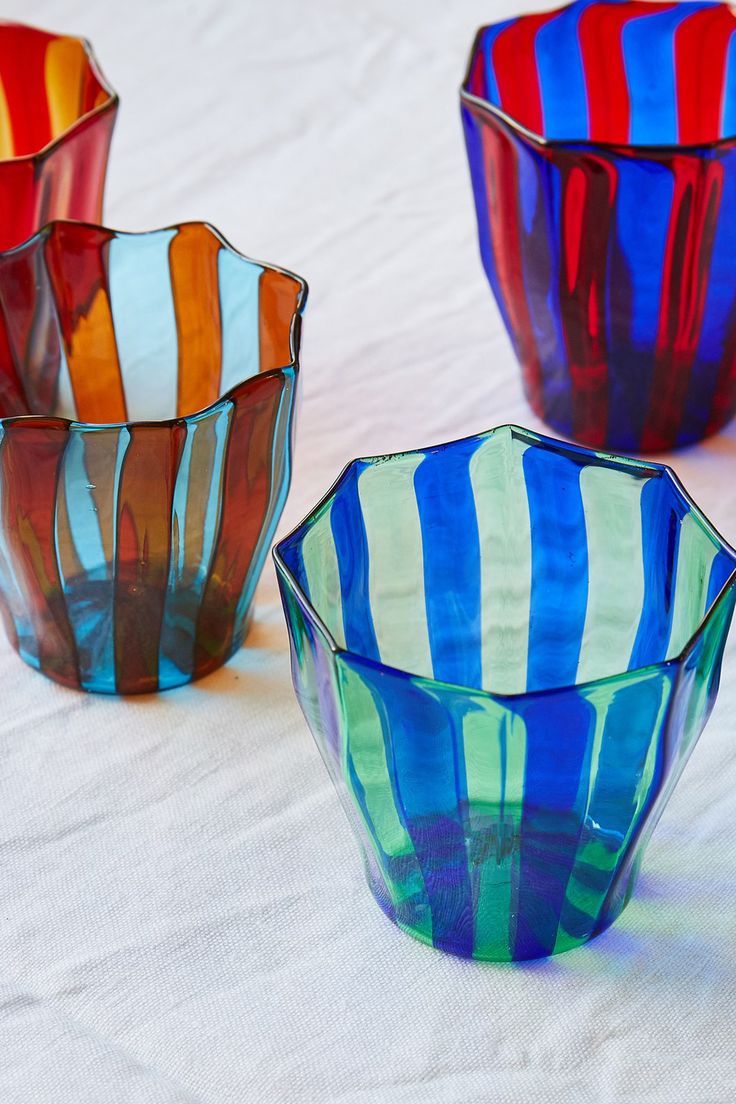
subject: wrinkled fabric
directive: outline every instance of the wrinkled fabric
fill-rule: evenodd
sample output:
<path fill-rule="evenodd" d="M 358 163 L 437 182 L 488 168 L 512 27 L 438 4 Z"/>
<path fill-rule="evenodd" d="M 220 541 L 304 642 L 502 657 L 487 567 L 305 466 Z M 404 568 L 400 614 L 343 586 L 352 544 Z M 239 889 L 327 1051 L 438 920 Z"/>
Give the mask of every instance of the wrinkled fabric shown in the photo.
<path fill-rule="evenodd" d="M 48 683 L 0 643 L 0 1100 L 7 1104 L 240 1104 L 245 1101 L 333 1104 L 622 1102 L 720 1104 L 736 1097 L 736 910 L 736 647 L 728 647 L 717 709 L 649 846 L 636 896 L 615 926 L 588 947 L 526 966 L 495 966 L 455 960 L 413 941 L 385 920 L 366 888 L 356 846 L 291 690 L 286 634 L 270 560 L 265 569 L 249 643 L 227 667 L 194 686 L 132 701 L 85 696 Z M 302 394 L 293 487 L 279 532 L 285 533 L 324 492 L 348 458 L 426 445 L 515 421 L 540 430 L 523 399 L 517 366 L 481 269 L 456 95 L 474 29 L 514 11 L 512 2 L 419 0 L 312 1 L 93 4 L 88 0 L 8 0 L 4 15 L 88 36 L 122 102 L 110 165 L 106 219 L 115 228 L 140 230 L 191 218 L 208 218 L 242 251 L 302 272 L 312 287 L 304 325 Z M 687 487 L 726 537 L 736 541 L 736 428 L 670 459 Z"/>

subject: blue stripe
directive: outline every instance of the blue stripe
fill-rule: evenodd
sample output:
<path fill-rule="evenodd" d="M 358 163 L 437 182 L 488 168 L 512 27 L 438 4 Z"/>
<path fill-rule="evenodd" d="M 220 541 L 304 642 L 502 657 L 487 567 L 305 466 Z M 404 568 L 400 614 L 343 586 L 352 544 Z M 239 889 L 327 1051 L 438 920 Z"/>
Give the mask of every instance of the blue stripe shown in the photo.
<path fill-rule="evenodd" d="M 468 464 L 480 443 L 476 440 L 460 442 L 450 450 L 428 452 L 415 472 L 414 483 L 422 534 L 425 599 L 429 640 L 435 679 L 471 687 L 480 686 L 482 681 L 480 586 L 480 550 L 474 497 Z M 459 540 L 457 521 L 459 517 L 473 519 L 473 523 L 465 527 Z"/>
<path fill-rule="evenodd" d="M 622 32 L 622 48 L 630 102 L 630 141 L 639 144 L 676 144 L 678 135 L 677 104 L 674 58 L 674 31 L 682 21 L 683 15 L 681 8 L 693 6 L 683 4 L 670 11 L 656 11 L 639 16 L 624 25 Z"/>
<path fill-rule="evenodd" d="M 578 26 L 581 15 L 587 4 L 573 4 L 539 29 L 536 36 L 535 50 L 541 95 L 545 137 L 553 139 L 580 139 L 589 137 L 588 107 L 581 50 L 578 35 Z"/>
<path fill-rule="evenodd" d="M 588 561 L 584 511 L 579 482 L 580 464 L 561 454 L 539 448 L 528 448 L 522 458 L 530 514 L 532 562 L 527 689 L 533 691 L 575 682 L 586 613 L 588 582 Z"/>
<path fill-rule="evenodd" d="M 710 573 L 705 612 L 709 611 L 727 581 L 736 569 L 736 562 L 733 555 L 722 547 L 713 560 Z"/>
<path fill-rule="evenodd" d="M 480 47 L 483 53 L 485 75 L 487 83 L 487 99 L 489 103 L 501 107 L 500 93 L 492 60 L 492 51 L 496 40 L 503 31 L 518 21 L 518 16 L 486 28 L 482 36 Z"/>
<path fill-rule="evenodd" d="M 433 942 L 436 947 L 469 957 L 473 950 L 473 922 L 472 893 L 465 842 L 465 831 L 459 808 L 465 789 L 464 777 L 458 775 L 460 736 L 457 719 L 443 702 L 405 676 L 370 672 L 370 681 L 381 680 L 374 688 L 382 698 L 390 721 L 390 743 L 399 801 L 423 876 L 432 919 Z"/>
<path fill-rule="evenodd" d="M 499 281 L 491 237 L 489 201 L 490 188 L 488 182 L 493 171 L 492 166 L 485 164 L 481 135 L 481 129 L 485 124 L 479 121 L 469 109 L 463 105 L 461 111 L 470 168 L 470 172 L 476 211 L 480 255 L 485 273 L 490 284 L 505 326 L 514 345 L 516 340 Z"/>
<path fill-rule="evenodd" d="M 721 126 L 721 136 L 726 137 L 736 136 L 736 35 L 732 35 L 729 44 L 726 57 L 726 66 L 724 82 L 724 91 L 723 112 Z"/>
<path fill-rule="evenodd" d="M 576 880 L 594 893 L 597 903 L 605 898 L 613 881 L 617 864 L 615 860 L 633 824 L 640 796 L 638 792 L 651 742 L 659 738 L 660 732 L 655 726 L 662 702 L 664 684 L 671 688 L 671 678 L 665 670 L 646 677 L 633 676 L 634 681 L 619 685 L 607 706 L 600 750 L 586 819 L 582 827 L 581 844 L 584 857 L 586 844 L 594 844 L 591 861 L 577 860 L 573 871 Z M 561 927 L 574 938 L 590 938 L 599 909 L 592 914 L 582 911 L 566 900 L 560 918 Z M 610 862 L 601 861 L 601 855 L 608 853 Z M 591 703 L 594 707 L 597 691 L 593 690 Z"/>
<path fill-rule="evenodd" d="M 572 391 L 569 373 L 569 362 L 559 306 L 559 291 L 561 275 L 561 240 L 559 230 L 562 217 L 562 177 L 559 169 L 550 159 L 545 162 L 540 162 L 540 171 L 547 175 L 541 184 L 545 207 L 546 232 L 549 266 L 549 278 L 540 290 L 545 297 L 550 326 L 545 339 L 538 339 L 537 343 L 543 368 L 542 385 L 545 417 L 562 433 L 572 437 L 573 420 L 572 409 Z"/>
<path fill-rule="evenodd" d="M 380 659 L 370 604 L 369 577 L 369 556 L 366 532 L 358 494 L 358 478 L 367 465 L 361 462 L 351 467 L 333 501 L 330 516 L 331 526 L 340 576 L 344 637 L 347 649 L 378 662 Z"/>
<path fill-rule="evenodd" d="M 731 213 L 736 209 L 736 177 L 732 163 L 726 162 L 723 178 L 723 187 L 706 285 L 705 305 L 696 354 L 694 359 L 678 437 L 678 446 L 703 438 L 712 413 L 713 400 L 724 359 L 734 356 L 729 346 L 733 340 L 736 317 L 733 304 L 734 259 L 736 255 L 736 225 Z"/>
<path fill-rule="evenodd" d="M 516 707 L 526 726 L 527 737 L 521 836 L 517 921 L 513 944 L 513 958 L 522 959 L 549 955 L 554 951 L 568 882 L 577 852 L 583 811 L 580 806 L 587 788 L 581 785 L 581 775 L 590 751 L 589 747 L 595 728 L 595 709 L 574 690 L 522 700 Z"/>
<path fill-rule="evenodd" d="M 645 588 L 643 609 L 628 669 L 646 666 L 664 660 L 669 642 L 674 604 L 678 550 L 682 518 L 689 512 L 689 507 L 674 490 L 666 474 L 649 478 L 643 489 L 641 499 L 642 537 L 642 550 Z"/>
<path fill-rule="evenodd" d="M 657 341 L 664 258 L 668 231 L 668 214 L 671 209 L 674 190 L 674 178 L 668 167 L 652 162 L 620 159 L 617 164 L 618 172 L 614 224 L 611 236 L 611 260 L 608 273 L 609 301 L 616 303 L 615 317 L 608 311 L 609 427 L 616 434 L 622 447 L 637 450 L 648 409 L 653 369 L 652 351 Z M 630 329 L 626 325 L 626 317 L 630 318 Z"/>

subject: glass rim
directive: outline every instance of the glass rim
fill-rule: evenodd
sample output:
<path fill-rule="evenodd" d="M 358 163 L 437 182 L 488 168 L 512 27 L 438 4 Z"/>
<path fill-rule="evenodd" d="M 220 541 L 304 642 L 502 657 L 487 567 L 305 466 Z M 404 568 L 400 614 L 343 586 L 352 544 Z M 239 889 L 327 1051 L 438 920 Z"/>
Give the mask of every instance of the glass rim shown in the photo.
<path fill-rule="evenodd" d="M 550 138 L 527 127 L 512 115 L 490 101 L 469 91 L 469 84 L 481 37 L 485 31 L 500 25 L 499 23 L 489 23 L 479 28 L 474 37 L 465 71 L 459 91 L 461 102 L 467 106 L 485 112 L 508 126 L 515 134 L 535 146 L 552 150 L 568 150 L 581 153 L 603 151 L 633 156 L 685 154 L 704 156 L 712 152 L 726 151 L 736 148 L 736 134 L 721 136 L 708 142 L 688 143 L 644 143 L 601 141 L 588 138 Z M 577 0 L 571 2 L 548 10 L 544 14 L 558 14 L 576 5 Z M 734 11 L 734 30 L 736 33 L 736 9 L 721 0 L 713 0 L 712 7 L 726 7 Z M 669 6 L 662 0 L 650 0 L 652 8 Z M 517 20 L 524 20 L 537 12 L 526 12 L 517 16 Z M 625 6 L 630 0 L 619 0 L 619 6 Z"/>
<path fill-rule="evenodd" d="M 284 578 L 301 605 L 320 631 L 333 655 L 346 657 L 372 669 L 443 691 L 505 703 L 512 703 L 549 695 L 583 691 L 681 666 L 692 652 L 728 593 L 736 584 L 736 550 L 723 537 L 686 490 L 672 467 L 668 464 L 598 451 L 551 437 L 512 423 L 503 423 L 490 429 L 438 444 L 391 453 L 353 458 L 345 464 L 337 477 L 315 506 L 273 547 L 272 554 L 277 570 Z M 284 560 L 281 549 L 287 544 L 301 540 L 305 531 L 330 504 L 356 465 L 390 461 L 446 449 L 467 442 L 489 439 L 507 429 L 511 436 L 581 456 L 592 456 L 601 459 L 603 468 L 616 464 L 621 470 L 632 469 L 647 470 L 670 479 L 676 490 L 692 507 L 708 532 L 732 558 L 734 567 L 707 611 L 701 618 L 696 629 L 676 656 L 598 678 L 512 693 L 504 693 L 447 681 L 413 673 L 409 670 L 378 661 L 337 643 L 318 611 Z"/>
<path fill-rule="evenodd" d="M 31 24 L 27 24 L 14 20 L 0 20 L 0 35 L 4 29 L 19 28 L 50 36 L 55 39 L 72 39 L 82 46 L 90 69 L 107 96 L 104 101 L 80 115 L 59 134 L 52 138 L 41 148 L 32 152 L 12 157 L 0 158 L 0 172 L 4 165 L 16 164 L 25 162 L 36 163 L 47 159 L 60 146 L 92 119 L 117 109 L 120 102 L 119 96 L 104 73 L 90 41 L 85 37 L 48 30 Z"/>
<path fill-rule="evenodd" d="M 150 427 L 173 429 L 177 426 L 185 426 L 204 419 L 236 400 L 258 380 L 279 377 L 297 377 L 300 370 L 299 360 L 301 320 L 307 301 L 309 289 L 305 279 L 292 271 L 276 264 L 257 260 L 241 252 L 212 224 L 203 220 L 187 220 L 163 227 L 140 231 L 121 231 L 99 224 L 71 219 L 56 219 L 47 223 L 23 242 L 5 251 L 0 251 L 0 264 L 8 257 L 12 257 L 35 248 L 39 242 L 50 237 L 58 226 L 69 227 L 82 231 L 102 232 L 118 238 L 142 238 L 171 231 L 177 232 L 186 227 L 201 227 L 214 237 L 224 249 L 250 265 L 285 276 L 298 284 L 297 302 L 289 323 L 290 363 L 247 377 L 235 384 L 209 404 L 185 415 L 167 419 L 129 419 L 122 421 L 88 422 L 47 414 L 25 414 L 0 417 L 0 431 L 14 425 L 26 425 L 75 432 L 93 432 L 112 429 Z"/>

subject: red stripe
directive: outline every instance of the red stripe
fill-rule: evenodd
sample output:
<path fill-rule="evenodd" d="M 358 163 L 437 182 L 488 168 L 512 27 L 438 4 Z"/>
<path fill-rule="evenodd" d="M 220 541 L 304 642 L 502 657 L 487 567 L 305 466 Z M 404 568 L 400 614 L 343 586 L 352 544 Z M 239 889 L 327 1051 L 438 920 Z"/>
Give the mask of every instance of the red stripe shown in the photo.
<path fill-rule="evenodd" d="M 71 687 L 79 687 L 79 673 L 75 639 L 69 623 L 56 553 L 55 534 L 55 510 L 60 466 L 68 438 L 68 427 L 55 419 L 39 419 L 32 422 L 6 423 L 4 441 L 0 454 L 0 476 L 3 488 L 3 511 L 1 520 L 15 573 L 27 602 L 27 611 L 37 643 L 41 671 L 60 682 Z"/>
<path fill-rule="evenodd" d="M 562 180 L 562 246 L 560 262 L 560 310 L 572 389 L 573 437 L 596 449 L 604 447 L 607 435 L 609 381 L 605 329 L 607 294 L 608 241 L 617 184 L 616 167 L 603 157 L 572 155 L 560 161 Z"/>
<path fill-rule="evenodd" d="M 37 152 L 50 142 L 51 130 L 45 79 L 45 56 L 48 43 L 56 37 L 22 25 L 13 25 L 0 30 L 0 70 L 12 126 L 15 157 Z"/>
<path fill-rule="evenodd" d="M 119 693 L 137 693 L 157 690 L 160 640 L 169 570 L 172 507 L 175 481 L 186 433 L 185 425 L 178 423 L 173 426 L 130 426 L 130 441 L 123 461 L 117 504 L 117 528 L 114 605 L 114 633 L 116 688 Z"/>
<path fill-rule="evenodd" d="M 516 350 L 521 366 L 524 389 L 528 402 L 541 419 L 545 416 L 542 383 L 542 372 L 528 308 L 523 270 L 521 214 L 519 208 L 517 157 L 515 139 L 511 139 L 502 125 L 484 115 L 479 126 L 487 184 L 489 226 L 499 288 L 512 332 L 516 342 Z"/>
<path fill-rule="evenodd" d="M 507 114 L 537 135 L 543 135 L 544 125 L 541 92 L 535 53 L 535 41 L 538 30 L 556 16 L 557 11 L 522 17 L 499 34 L 492 47 L 492 64 L 499 90 L 500 105 Z"/>
<path fill-rule="evenodd" d="M 479 98 L 488 99 L 488 90 L 485 61 L 482 41 L 482 37 L 479 36 L 476 43 L 468 80 L 468 91 Z"/>
<path fill-rule="evenodd" d="M 234 619 L 265 519 L 271 493 L 273 437 L 284 383 L 284 377 L 277 374 L 251 379 L 237 399 L 230 426 L 222 489 L 221 521 L 211 567 L 198 618 L 194 662 L 194 677 L 199 677 L 223 663 L 241 642 L 234 639 Z"/>
<path fill-rule="evenodd" d="M 677 438 L 703 321 L 711 255 L 722 194 L 724 167 L 721 162 L 698 159 L 685 155 L 675 155 L 667 161 L 674 178 L 675 186 L 664 259 L 658 330 L 649 414 L 642 433 L 641 450 L 656 451 L 670 448 Z"/>
<path fill-rule="evenodd" d="M 728 45 L 736 25 L 732 10 L 724 4 L 695 12 L 683 20 L 675 31 L 674 42 L 679 143 L 694 144 L 712 142 L 720 137 Z"/>
<path fill-rule="evenodd" d="M 630 135 L 630 104 L 624 64 L 622 41 L 622 28 L 636 15 L 652 13 L 652 6 L 641 1 L 622 4 L 593 5 L 581 13 L 578 30 L 587 95 L 590 139 L 601 142 L 627 143 Z"/>

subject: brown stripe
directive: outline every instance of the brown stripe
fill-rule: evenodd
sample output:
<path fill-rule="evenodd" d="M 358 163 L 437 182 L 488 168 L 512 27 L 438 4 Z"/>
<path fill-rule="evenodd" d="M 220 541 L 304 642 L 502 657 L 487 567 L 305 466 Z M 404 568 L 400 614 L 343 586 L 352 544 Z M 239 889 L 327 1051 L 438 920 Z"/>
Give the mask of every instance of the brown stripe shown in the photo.
<path fill-rule="evenodd" d="M 110 231 L 101 231 L 95 239 L 89 234 L 80 248 L 79 229 L 62 223 L 56 225 L 46 244 L 46 264 L 55 295 L 78 419 L 92 423 L 121 422 L 127 420 L 127 415 L 107 283 L 107 260 Z"/>
<path fill-rule="evenodd" d="M 117 542 L 115 567 L 114 638 L 116 688 L 119 693 L 137 693 L 157 690 L 160 639 L 169 569 L 171 534 L 171 513 L 175 481 L 186 432 L 184 425 L 162 426 L 138 425 L 130 428 L 130 441 L 123 461 L 117 504 Z"/>

